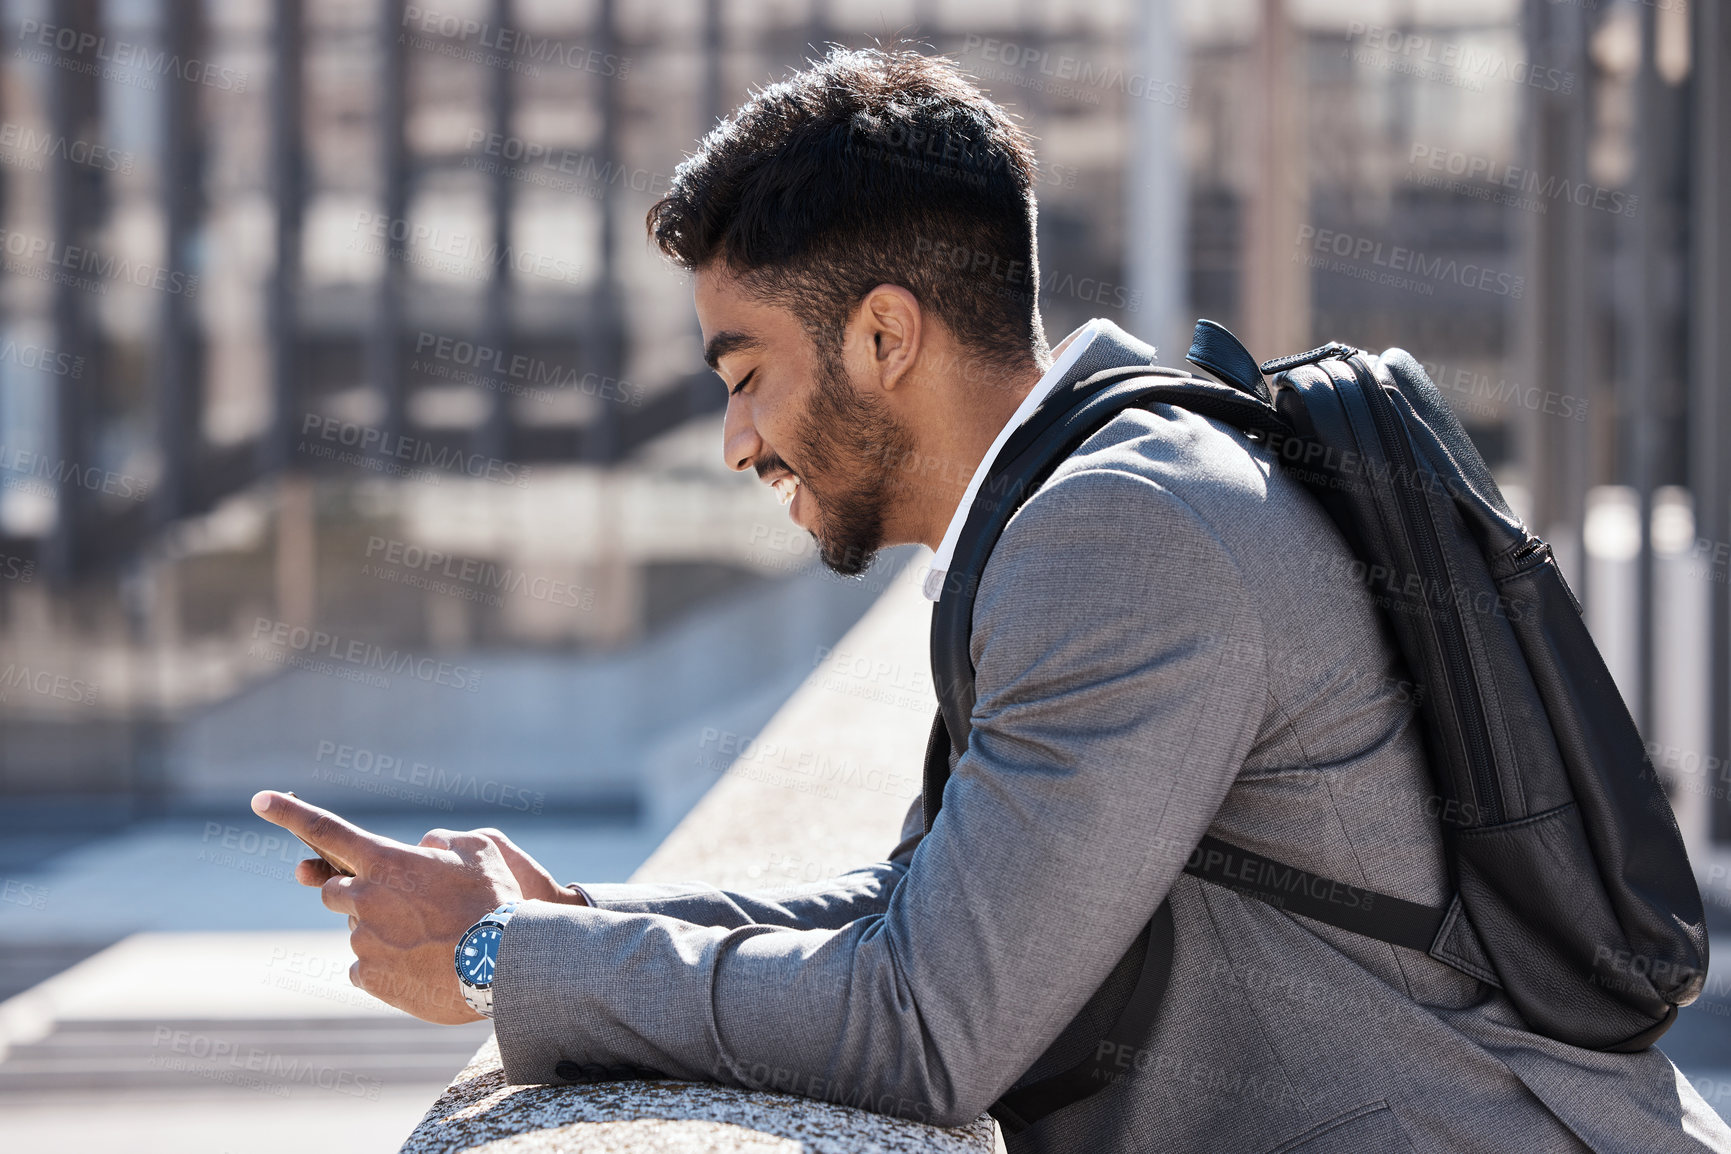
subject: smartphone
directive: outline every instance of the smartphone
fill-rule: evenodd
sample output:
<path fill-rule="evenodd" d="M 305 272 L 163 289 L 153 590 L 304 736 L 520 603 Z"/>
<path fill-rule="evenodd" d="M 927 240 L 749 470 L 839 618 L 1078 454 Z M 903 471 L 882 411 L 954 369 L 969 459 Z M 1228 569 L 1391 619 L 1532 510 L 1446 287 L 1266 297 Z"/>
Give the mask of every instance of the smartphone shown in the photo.
<path fill-rule="evenodd" d="M 297 837 L 308 850 L 338 873 L 350 877 L 356 876 L 355 871 L 335 861 L 296 835 Z M 295 792 L 291 790 L 283 791 L 287 796 L 300 800 Z"/>

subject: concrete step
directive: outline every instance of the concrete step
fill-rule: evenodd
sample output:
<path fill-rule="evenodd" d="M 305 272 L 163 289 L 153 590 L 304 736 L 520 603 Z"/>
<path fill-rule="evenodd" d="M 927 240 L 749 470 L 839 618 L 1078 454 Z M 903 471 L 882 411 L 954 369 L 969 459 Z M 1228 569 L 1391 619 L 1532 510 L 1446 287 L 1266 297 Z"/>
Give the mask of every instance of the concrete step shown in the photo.
<path fill-rule="evenodd" d="M 454 1076 L 489 1034 L 488 1022 L 448 1028 L 408 1018 L 367 1017 L 304 1020 L 82 1020 L 58 1023 L 45 1037 L 13 1045 L 0 1065 L 0 1096 L 113 1088 L 178 1090 L 249 1088 L 269 1094 L 300 1086 L 366 1095 L 386 1085 L 436 1083 Z"/>
<path fill-rule="evenodd" d="M 235 1022 L 163 1022 L 152 1024 L 87 1022 L 67 1023 L 42 1039 L 12 1046 L 6 1059 L 88 1059 L 168 1052 L 184 1053 L 194 1046 L 203 1051 L 218 1042 L 224 1046 L 265 1048 L 280 1053 L 340 1053 L 353 1056 L 394 1055 L 421 1053 L 471 1055 L 488 1031 L 436 1026 L 409 1019 L 414 1028 L 405 1028 L 385 1020 L 371 1019 L 350 1022 L 319 1020 L 262 1024 Z"/>
<path fill-rule="evenodd" d="M 317 1093 L 376 1097 L 392 1086 L 438 1087 L 454 1076 L 491 1033 L 489 1022 L 449 1028 L 419 1021 L 376 1000 L 348 983 L 349 951 L 345 932 L 244 934 L 142 934 L 128 938 L 0 1004 L 0 1105 L 8 1112 L 30 1096 L 122 1091 L 201 1095 L 242 1092 L 288 1097 Z"/>

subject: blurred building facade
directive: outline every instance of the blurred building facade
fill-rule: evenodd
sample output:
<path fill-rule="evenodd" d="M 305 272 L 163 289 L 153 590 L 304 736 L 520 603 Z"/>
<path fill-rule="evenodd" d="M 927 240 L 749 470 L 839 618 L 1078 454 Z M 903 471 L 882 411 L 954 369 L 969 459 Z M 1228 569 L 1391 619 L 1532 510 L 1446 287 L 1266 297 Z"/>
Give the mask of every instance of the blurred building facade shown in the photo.
<path fill-rule="evenodd" d="M 686 286 L 644 244 L 641 219 L 693 141 L 744 94 L 830 44 L 910 39 L 952 56 L 1028 123 L 1040 155 L 1041 305 L 1051 339 L 1099 314 L 1155 341 L 1172 364 L 1196 315 L 1229 323 L 1265 358 L 1331 339 L 1411 349 L 1429 368 L 1538 532 L 1556 541 L 1629 698 L 1692 804 L 1697 827 L 1730 838 L 1727 611 L 1731 410 L 1724 397 L 1728 29 L 1718 5 L 1670 0 L 1195 0 L 1092 3 L 522 0 L 7 0 L 0 72 L 0 579 L 0 791 L 130 797 L 171 795 L 164 732 L 282 670 L 297 631 L 453 662 L 477 651 L 583 652 L 628 646 L 703 598 L 810 563 L 752 486 L 710 461 L 721 388 L 703 372 Z"/>

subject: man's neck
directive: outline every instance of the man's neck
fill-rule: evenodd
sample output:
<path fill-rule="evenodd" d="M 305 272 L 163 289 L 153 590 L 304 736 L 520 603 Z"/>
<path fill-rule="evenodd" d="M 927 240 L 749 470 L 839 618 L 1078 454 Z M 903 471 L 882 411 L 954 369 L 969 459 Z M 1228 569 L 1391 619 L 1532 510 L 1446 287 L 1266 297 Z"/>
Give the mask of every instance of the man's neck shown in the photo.
<path fill-rule="evenodd" d="M 966 378 L 932 379 L 919 391 L 918 411 L 908 414 L 908 427 L 916 433 L 914 459 L 905 466 L 910 500 L 904 537 L 936 550 L 966 492 L 969 483 L 991 445 L 1044 374 L 1032 354 L 1018 366 L 1004 369 L 978 369 Z"/>

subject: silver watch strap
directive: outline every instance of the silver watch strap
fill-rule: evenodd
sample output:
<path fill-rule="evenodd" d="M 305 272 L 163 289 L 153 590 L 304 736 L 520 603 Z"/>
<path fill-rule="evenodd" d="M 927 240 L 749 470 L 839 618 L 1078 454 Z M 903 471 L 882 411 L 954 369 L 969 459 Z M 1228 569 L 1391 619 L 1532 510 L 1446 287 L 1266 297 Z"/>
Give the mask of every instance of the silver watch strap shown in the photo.
<path fill-rule="evenodd" d="M 485 987 L 476 987 L 466 980 L 458 969 L 459 985 L 465 1000 L 471 1008 L 489 1018 L 493 1017 L 493 986 L 491 982 Z M 503 904 L 477 921 L 463 936 L 460 942 L 482 925 L 493 924 L 503 927 L 508 923 L 519 903 L 512 901 Z"/>

